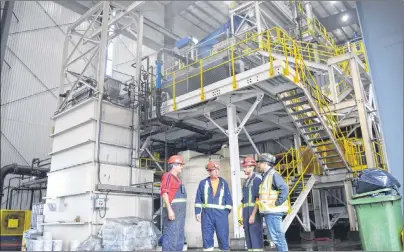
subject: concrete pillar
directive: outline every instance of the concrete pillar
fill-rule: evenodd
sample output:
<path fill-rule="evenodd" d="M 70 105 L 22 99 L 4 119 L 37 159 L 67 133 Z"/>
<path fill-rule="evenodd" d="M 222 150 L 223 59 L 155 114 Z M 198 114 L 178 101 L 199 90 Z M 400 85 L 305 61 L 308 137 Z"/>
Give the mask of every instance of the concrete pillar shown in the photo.
<path fill-rule="evenodd" d="M 385 2 L 369 1 L 357 1 L 357 10 L 368 59 L 370 72 L 372 76 L 378 110 L 380 114 L 381 123 L 384 139 L 384 148 L 388 161 L 389 171 L 403 186 L 403 82 L 403 59 L 404 1 L 392 1 L 387 4 Z"/>

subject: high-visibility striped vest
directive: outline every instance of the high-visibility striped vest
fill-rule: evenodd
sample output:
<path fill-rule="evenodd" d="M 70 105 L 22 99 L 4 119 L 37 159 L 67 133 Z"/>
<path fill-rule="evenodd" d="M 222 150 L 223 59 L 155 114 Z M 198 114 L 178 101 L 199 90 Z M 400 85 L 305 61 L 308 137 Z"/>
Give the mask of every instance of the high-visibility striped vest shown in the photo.
<path fill-rule="evenodd" d="M 221 186 L 218 202 L 218 204 L 209 204 L 208 202 L 209 198 L 209 194 L 208 192 L 210 185 L 209 187 L 209 182 L 206 180 L 204 187 L 204 203 L 202 204 L 195 204 L 196 207 L 206 208 L 223 209 L 227 209 L 231 210 L 233 206 L 229 205 L 223 205 L 222 202 L 223 201 L 225 186 L 224 188 L 224 183 L 222 180 L 222 188 Z"/>
<path fill-rule="evenodd" d="M 248 184 L 246 181 L 246 185 L 243 187 L 248 187 L 248 198 L 247 203 L 243 203 L 243 207 L 254 207 L 256 203 L 252 196 L 252 187 L 254 182 L 255 176 L 252 176 L 248 182 Z M 243 196 L 246 197 L 246 195 Z"/>
<path fill-rule="evenodd" d="M 279 193 L 279 191 L 273 190 L 272 187 L 273 180 L 273 176 L 276 171 L 273 169 L 271 169 L 263 180 L 259 187 L 259 209 L 260 213 L 264 214 L 271 213 L 284 213 L 288 212 L 289 208 L 289 203 L 288 199 L 279 206 L 276 206 L 275 203 L 278 197 Z"/>

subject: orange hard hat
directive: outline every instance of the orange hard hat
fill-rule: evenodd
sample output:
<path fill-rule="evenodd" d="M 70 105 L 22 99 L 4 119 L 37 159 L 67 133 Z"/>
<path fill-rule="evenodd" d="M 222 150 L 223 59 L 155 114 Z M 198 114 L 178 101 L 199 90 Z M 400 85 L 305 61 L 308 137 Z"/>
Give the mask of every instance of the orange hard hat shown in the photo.
<path fill-rule="evenodd" d="M 256 160 L 250 157 L 246 157 L 242 162 L 242 167 L 252 166 L 256 166 L 257 165 Z"/>
<path fill-rule="evenodd" d="M 220 170 L 220 166 L 217 162 L 213 161 L 209 161 L 209 162 L 206 166 L 206 170 L 209 171 L 215 169 L 216 169 Z"/>
<path fill-rule="evenodd" d="M 182 157 L 178 155 L 174 155 L 170 157 L 167 162 L 169 163 L 167 164 L 173 164 L 177 163 L 183 165 L 184 165 L 184 162 Z"/>

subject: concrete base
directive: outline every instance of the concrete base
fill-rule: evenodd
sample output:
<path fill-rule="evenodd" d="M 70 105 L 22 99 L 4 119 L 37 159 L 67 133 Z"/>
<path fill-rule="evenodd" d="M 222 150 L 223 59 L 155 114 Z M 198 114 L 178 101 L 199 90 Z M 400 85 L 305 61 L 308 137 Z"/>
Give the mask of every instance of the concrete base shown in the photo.
<path fill-rule="evenodd" d="M 246 242 L 245 238 L 237 238 L 239 239 L 234 238 L 230 238 L 230 247 L 231 249 L 229 250 L 237 250 L 235 251 L 245 250 L 246 248 Z"/>
<path fill-rule="evenodd" d="M 360 241 L 360 236 L 359 231 L 350 231 L 347 233 L 349 240 L 354 241 Z"/>
<path fill-rule="evenodd" d="M 332 230 L 315 230 L 314 232 L 315 238 L 329 238 L 333 240 L 334 238 L 334 231 Z"/>
<path fill-rule="evenodd" d="M 315 232 L 313 231 L 309 231 L 311 232 L 300 232 L 301 242 L 302 243 L 311 243 L 315 238 Z"/>

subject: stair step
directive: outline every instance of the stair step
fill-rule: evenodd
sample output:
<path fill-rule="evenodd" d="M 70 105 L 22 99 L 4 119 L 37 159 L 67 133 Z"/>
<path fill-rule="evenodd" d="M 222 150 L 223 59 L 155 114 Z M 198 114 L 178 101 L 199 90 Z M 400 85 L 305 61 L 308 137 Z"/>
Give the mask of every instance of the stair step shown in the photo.
<path fill-rule="evenodd" d="M 293 95 L 286 96 L 281 99 L 281 101 L 287 101 L 292 100 L 298 98 L 305 97 L 305 93 L 303 92 L 298 93 Z"/>
<path fill-rule="evenodd" d="M 314 138 L 310 138 L 307 140 L 312 142 L 322 140 L 329 139 L 329 137 L 327 136 L 323 136 L 323 137 Z"/>
<path fill-rule="evenodd" d="M 340 163 L 344 161 L 340 160 L 337 160 L 339 161 L 324 162 L 322 162 L 326 165 Z M 335 168 L 331 168 L 329 169 L 333 169 Z"/>
<path fill-rule="evenodd" d="M 310 108 L 301 110 L 291 113 L 291 115 L 296 115 L 303 114 L 308 112 L 312 112 L 313 110 L 311 107 Z"/>
<path fill-rule="evenodd" d="M 308 104 L 308 102 L 306 99 L 305 101 L 301 101 L 299 102 L 286 105 L 287 108 L 292 108 L 307 104 Z"/>
<path fill-rule="evenodd" d="M 334 144 L 330 141 L 331 142 L 323 143 L 311 146 L 314 148 L 320 147 L 323 146 L 332 145 Z"/>
<path fill-rule="evenodd" d="M 318 159 L 328 159 L 336 157 L 340 157 L 340 155 L 331 155 L 329 156 L 321 157 Z"/>
<path fill-rule="evenodd" d="M 317 154 L 329 152 L 336 151 L 336 148 L 332 148 L 334 149 L 330 149 L 321 151 L 317 151 L 314 153 L 318 153 Z"/>
<path fill-rule="evenodd" d="M 305 135 L 307 135 L 314 134 L 326 131 L 323 129 L 319 129 L 321 130 L 315 130 L 307 132 L 302 133 Z"/>
<path fill-rule="evenodd" d="M 296 119 L 296 122 L 300 122 L 312 119 L 315 119 L 319 117 L 316 115 L 314 116 L 310 116 L 302 118 Z"/>
<path fill-rule="evenodd" d="M 333 167 L 328 169 L 335 170 L 342 169 L 346 169 L 346 167 L 344 166 L 340 167 Z"/>
<path fill-rule="evenodd" d="M 317 123 L 307 124 L 301 125 L 300 128 L 304 128 L 317 127 L 321 126 L 323 125 L 319 122 L 315 122 Z"/>

